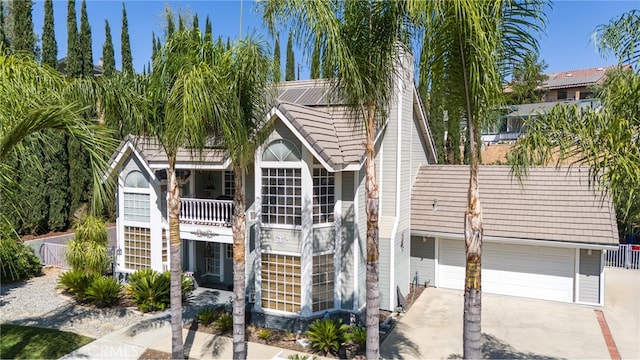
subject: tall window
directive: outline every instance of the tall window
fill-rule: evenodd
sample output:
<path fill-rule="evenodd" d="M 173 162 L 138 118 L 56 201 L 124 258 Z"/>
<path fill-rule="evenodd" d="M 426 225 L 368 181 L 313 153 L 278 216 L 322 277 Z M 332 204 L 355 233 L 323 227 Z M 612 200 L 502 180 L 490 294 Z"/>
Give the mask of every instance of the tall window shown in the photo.
<path fill-rule="evenodd" d="M 312 306 L 314 312 L 330 309 L 334 307 L 334 253 L 330 254 L 318 255 L 313 257 L 313 290 L 312 294 L 313 299 Z"/>
<path fill-rule="evenodd" d="M 301 169 L 264 168 L 262 171 L 262 194 L 263 198 L 262 211 L 262 222 L 274 224 L 301 225 L 301 215 L 302 211 L 301 200 Z"/>
<path fill-rule="evenodd" d="M 234 172 L 232 171 L 225 171 L 224 174 L 224 195 L 233 198 L 235 194 L 235 179 Z"/>
<path fill-rule="evenodd" d="M 138 227 L 124 226 L 125 263 L 125 267 L 133 270 L 137 270 L 149 268 L 151 264 L 151 250 L 150 229 Z"/>
<path fill-rule="evenodd" d="M 150 203 L 149 184 L 145 176 L 141 172 L 136 170 L 129 173 L 125 180 L 124 203 L 124 207 L 123 212 L 124 216 L 124 220 L 139 222 L 150 222 Z"/>
<path fill-rule="evenodd" d="M 268 309 L 290 312 L 299 312 L 301 308 L 300 289 L 300 256 L 295 256 L 272 254 L 262 254 L 261 261 L 262 259 L 262 290 L 261 294 L 262 298 L 262 307 Z"/>
<path fill-rule="evenodd" d="M 334 174 L 329 172 L 323 168 L 313 168 L 313 224 L 334 222 L 334 205 L 335 201 L 334 197 L 335 185 Z"/>

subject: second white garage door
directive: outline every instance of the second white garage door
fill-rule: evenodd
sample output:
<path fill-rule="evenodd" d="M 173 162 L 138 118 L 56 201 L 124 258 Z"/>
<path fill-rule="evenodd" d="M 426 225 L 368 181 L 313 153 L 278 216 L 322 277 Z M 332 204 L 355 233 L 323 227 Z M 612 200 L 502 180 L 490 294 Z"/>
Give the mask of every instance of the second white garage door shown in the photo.
<path fill-rule="evenodd" d="M 566 302 L 573 302 L 574 249 L 518 245 L 485 242 L 483 246 L 482 267 L 482 287 L 484 292 Z M 438 286 L 444 288 L 463 289 L 465 268 L 464 240 L 447 240 L 441 239 L 439 243 L 438 258 Z"/>

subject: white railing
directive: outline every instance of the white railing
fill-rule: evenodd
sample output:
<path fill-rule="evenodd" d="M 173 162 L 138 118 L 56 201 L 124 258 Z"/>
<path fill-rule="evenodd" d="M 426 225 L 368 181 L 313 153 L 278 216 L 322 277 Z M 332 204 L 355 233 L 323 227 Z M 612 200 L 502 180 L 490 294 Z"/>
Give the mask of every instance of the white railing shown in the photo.
<path fill-rule="evenodd" d="M 640 245 L 634 244 L 619 244 L 618 250 L 607 250 L 605 256 L 605 262 L 606 266 L 610 267 L 614 267 L 632 269 L 640 269 Z"/>
<path fill-rule="evenodd" d="M 233 201 L 229 200 L 213 200 L 203 199 L 181 198 L 180 221 L 186 223 L 219 226 L 230 226 L 232 222 L 233 208 Z"/>

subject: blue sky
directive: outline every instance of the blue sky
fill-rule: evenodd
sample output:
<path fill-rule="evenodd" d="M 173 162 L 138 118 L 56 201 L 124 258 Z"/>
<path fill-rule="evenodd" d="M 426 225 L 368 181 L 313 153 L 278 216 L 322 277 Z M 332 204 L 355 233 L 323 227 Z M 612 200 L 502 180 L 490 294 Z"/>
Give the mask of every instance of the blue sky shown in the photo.
<path fill-rule="evenodd" d="M 615 58 L 603 59 L 596 51 L 590 36 L 597 25 L 608 23 L 610 19 L 627 11 L 640 8 L 640 0 L 616 1 L 565 1 L 554 1 L 553 7 L 547 14 L 549 20 L 546 33 L 540 37 L 540 49 L 541 57 L 548 65 L 547 72 L 551 72 L 601 66 L 615 64 Z M 180 9 L 198 15 L 202 29 L 207 14 L 212 22 L 214 36 L 220 35 L 234 39 L 241 29 L 243 34 L 254 31 L 269 42 L 274 41 L 262 26 L 260 15 L 255 10 L 255 3 L 250 0 L 238 1 L 137 1 L 124 1 L 126 6 L 134 65 L 137 72 L 150 60 L 152 31 L 158 35 L 162 33 L 162 14 L 166 3 L 174 10 Z M 109 21 L 115 48 L 116 60 L 116 67 L 120 69 L 120 35 L 122 16 L 122 1 L 100 0 L 87 0 L 87 7 L 92 33 L 94 61 L 97 63 L 102 54 L 102 48 L 105 38 L 105 20 Z M 54 0 L 54 19 L 59 59 L 66 55 L 66 22 L 67 0 Z M 34 3 L 33 16 L 35 31 L 40 35 L 42 31 L 44 2 L 39 0 Z M 296 60 L 301 66 L 301 78 L 308 77 L 308 61 L 297 53 Z M 282 63 L 284 65 L 284 53 L 286 45 L 286 34 L 281 34 Z M 76 0 L 78 23 L 80 14 L 80 0 Z"/>

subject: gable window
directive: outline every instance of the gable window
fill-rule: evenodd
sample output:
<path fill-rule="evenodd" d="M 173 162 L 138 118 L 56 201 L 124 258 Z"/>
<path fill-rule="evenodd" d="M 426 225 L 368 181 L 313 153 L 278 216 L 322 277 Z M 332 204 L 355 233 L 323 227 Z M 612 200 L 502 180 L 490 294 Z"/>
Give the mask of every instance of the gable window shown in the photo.
<path fill-rule="evenodd" d="M 313 169 L 313 224 L 326 223 L 334 222 L 334 209 L 335 197 L 334 199 L 335 183 L 334 174 L 327 171 L 326 169 L 320 167 Z"/>
<path fill-rule="evenodd" d="M 266 166 L 262 170 L 262 222 L 268 224 L 301 225 L 302 209 L 302 182 L 301 169 L 295 167 L 297 162 L 301 164 L 301 154 L 297 147 L 289 141 L 280 138 L 270 143 L 263 152 L 262 159 Z"/>
<path fill-rule="evenodd" d="M 123 210 L 124 220 L 138 222 L 150 223 L 150 201 L 149 184 L 146 178 L 141 172 L 136 170 L 129 173 L 125 179 L 124 200 L 124 208 Z"/>
<path fill-rule="evenodd" d="M 262 209 L 262 222 L 272 224 L 301 225 L 301 216 L 302 212 L 301 199 L 301 169 L 296 169 L 263 168 L 262 171 L 262 194 L 263 198 Z"/>

